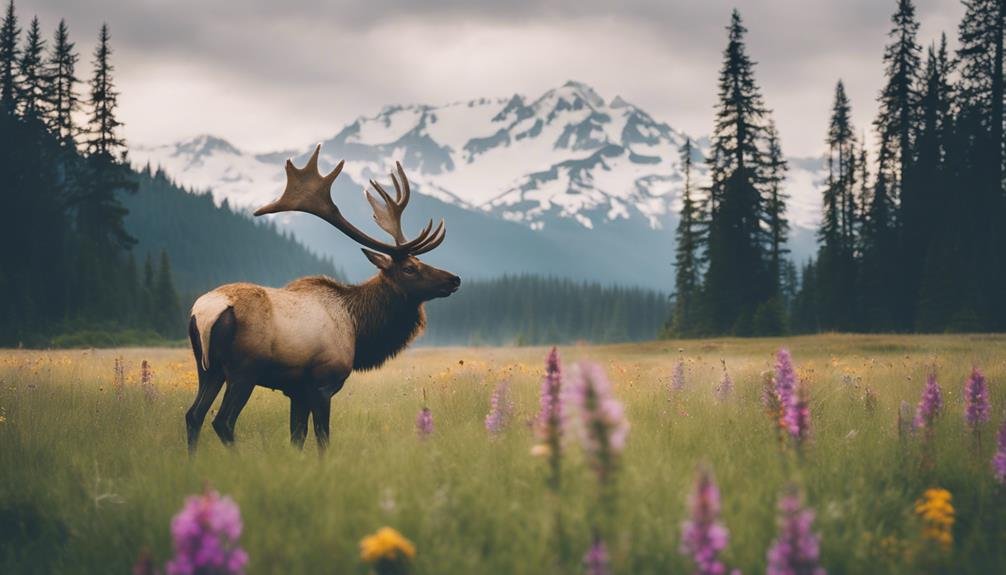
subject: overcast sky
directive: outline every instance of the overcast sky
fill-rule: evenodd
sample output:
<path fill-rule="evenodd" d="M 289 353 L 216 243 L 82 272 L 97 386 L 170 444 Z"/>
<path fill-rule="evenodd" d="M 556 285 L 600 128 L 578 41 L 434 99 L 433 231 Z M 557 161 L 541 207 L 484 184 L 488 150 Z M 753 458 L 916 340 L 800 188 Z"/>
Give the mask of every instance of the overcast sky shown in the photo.
<path fill-rule="evenodd" d="M 257 151 L 297 148 L 329 136 L 360 114 L 371 115 L 387 104 L 436 103 L 521 93 L 533 97 L 572 78 L 590 84 L 607 100 L 618 94 L 678 129 L 700 136 L 710 132 L 718 76 L 731 8 L 738 6 L 749 30 L 748 45 L 767 104 L 774 109 L 785 151 L 792 156 L 820 153 L 835 81 L 843 78 L 852 101 L 857 130 L 869 130 L 882 80 L 881 57 L 896 0 L 547 0 L 371 0 L 360 2 L 305 0 L 15 0 L 23 24 L 36 13 L 48 38 L 58 19 L 64 16 L 82 53 L 82 78 L 89 71 L 93 39 L 102 20 L 110 25 L 125 134 L 133 143 L 162 143 L 203 133 L 219 134 L 241 148 Z M 963 10 L 958 0 L 916 0 L 924 45 L 946 30 L 952 42 Z"/>

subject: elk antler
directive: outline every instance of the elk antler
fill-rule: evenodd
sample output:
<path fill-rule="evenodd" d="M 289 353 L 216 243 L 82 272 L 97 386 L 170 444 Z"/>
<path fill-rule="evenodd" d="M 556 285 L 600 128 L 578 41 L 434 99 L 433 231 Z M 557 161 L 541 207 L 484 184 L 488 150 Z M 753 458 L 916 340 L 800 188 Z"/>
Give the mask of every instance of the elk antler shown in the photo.
<path fill-rule="evenodd" d="M 394 236 L 397 244 L 391 245 L 377 240 L 360 230 L 345 219 L 331 197 L 331 186 L 345 165 L 343 160 L 328 175 L 322 176 L 318 170 L 319 144 L 305 166 L 297 169 L 289 158 L 285 166 L 287 177 L 286 188 L 280 198 L 254 212 L 255 216 L 288 211 L 298 211 L 315 215 L 329 223 L 358 243 L 371 249 L 396 257 L 425 253 L 440 244 L 445 234 L 443 222 L 431 233 L 432 219 L 415 239 L 406 242 L 401 231 L 401 215 L 409 200 L 409 187 L 402 168 L 398 165 L 399 175 L 402 181 L 394 180 L 397 192 L 397 201 L 393 201 L 376 182 L 372 182 L 387 204 L 382 209 L 368 192 L 367 197 L 374 209 L 374 217 L 380 227 Z M 404 192 L 399 186 L 404 185 Z"/>

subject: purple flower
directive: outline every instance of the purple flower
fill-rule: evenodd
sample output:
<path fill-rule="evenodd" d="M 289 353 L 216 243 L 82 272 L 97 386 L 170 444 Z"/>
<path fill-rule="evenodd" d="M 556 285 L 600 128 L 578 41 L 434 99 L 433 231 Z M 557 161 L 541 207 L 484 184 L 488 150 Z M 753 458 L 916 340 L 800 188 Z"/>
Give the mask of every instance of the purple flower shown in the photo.
<path fill-rule="evenodd" d="M 420 411 L 416 419 L 416 429 L 419 436 L 424 439 L 432 434 L 434 427 L 433 419 L 431 410 L 428 407 L 424 406 Z"/>
<path fill-rule="evenodd" d="M 780 515 L 778 536 L 769 549 L 767 554 L 768 564 L 766 570 L 766 575 L 826 575 L 826 570 L 819 565 L 819 538 L 812 531 L 814 511 L 802 507 L 799 492 L 792 488 L 779 502 Z"/>
<path fill-rule="evenodd" d="M 782 408 L 785 409 L 790 402 L 796 386 L 796 376 L 790 353 L 787 349 L 781 347 L 776 354 L 775 373 L 773 381 L 777 397 Z"/>
<path fill-rule="evenodd" d="M 726 547 L 729 537 L 728 531 L 719 520 L 720 506 L 720 493 L 710 471 L 704 467 L 699 471 L 695 484 L 695 489 L 689 500 L 690 518 L 682 524 L 682 539 L 680 549 L 681 553 L 692 558 L 696 566 L 695 575 L 724 575 L 727 571 L 725 564 L 717 556 Z"/>
<path fill-rule="evenodd" d="M 581 442 L 591 466 L 603 483 L 608 481 L 617 465 L 617 461 L 624 448 L 629 428 L 622 405 L 612 394 L 611 385 L 602 368 L 597 364 L 589 362 L 581 362 L 571 374 L 568 390 L 568 399 L 575 408 L 578 417 Z"/>
<path fill-rule="evenodd" d="M 971 374 L 965 385 L 965 416 L 967 424 L 972 430 L 977 431 L 978 427 L 981 423 L 987 422 L 989 418 L 989 406 L 988 387 L 985 377 L 977 367 L 973 367 Z"/>
<path fill-rule="evenodd" d="M 141 364 L 140 381 L 141 387 L 144 392 L 147 401 L 151 402 L 157 399 L 158 393 L 156 388 L 153 384 L 153 373 L 147 360 L 143 360 Z"/>
<path fill-rule="evenodd" d="M 992 462 L 995 479 L 1001 485 L 1006 485 L 1006 421 L 1005 419 L 999 430 L 997 440 L 997 450 L 993 458 Z"/>
<path fill-rule="evenodd" d="M 675 367 L 671 382 L 671 391 L 680 391 L 684 389 L 685 385 L 685 364 L 683 359 L 679 359 Z"/>
<path fill-rule="evenodd" d="M 539 404 L 539 412 L 536 419 L 536 431 L 540 439 L 553 450 L 558 449 L 562 433 L 562 375 L 558 351 L 553 347 L 546 360 L 546 375 L 542 382 Z"/>
<path fill-rule="evenodd" d="M 798 444 L 802 444 L 810 435 L 810 423 L 811 425 L 808 393 L 804 385 L 799 385 L 791 396 L 789 403 L 785 406 L 784 413 L 784 422 L 790 435 Z"/>
<path fill-rule="evenodd" d="M 605 544 L 599 537 L 595 536 L 594 541 L 584 556 L 583 560 L 585 575 L 610 575 L 611 573 L 609 553 Z"/>
<path fill-rule="evenodd" d="M 225 574 L 230 575 L 243 574 L 249 555 L 239 546 L 242 524 L 239 508 L 230 497 L 221 497 L 216 491 L 208 490 L 201 495 L 188 497 L 181 511 L 172 519 L 171 530 L 174 542 L 175 557 L 166 564 L 167 575 Z"/>
<path fill-rule="evenodd" d="M 510 418 L 513 411 L 513 402 L 509 394 L 509 380 L 503 380 L 495 387 L 491 396 L 491 401 L 490 410 L 485 419 L 485 428 L 492 434 L 498 434 L 504 430 Z"/>
<path fill-rule="evenodd" d="M 720 384 L 716 387 L 716 396 L 719 401 L 725 401 L 732 393 L 734 386 L 733 382 L 726 367 L 725 361 L 721 360 L 723 368 L 723 373 Z"/>
<path fill-rule="evenodd" d="M 916 429 L 931 428 L 939 414 L 942 407 L 942 392 L 937 380 L 935 369 L 929 372 L 927 376 L 927 382 L 917 407 L 913 424 Z"/>

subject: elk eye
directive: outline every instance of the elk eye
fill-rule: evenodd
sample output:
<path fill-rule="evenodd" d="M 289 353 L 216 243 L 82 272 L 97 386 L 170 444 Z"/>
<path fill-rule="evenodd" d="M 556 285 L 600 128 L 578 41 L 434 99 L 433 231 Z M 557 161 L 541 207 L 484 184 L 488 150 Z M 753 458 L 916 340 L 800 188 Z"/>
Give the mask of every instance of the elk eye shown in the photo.
<path fill-rule="evenodd" d="M 402 272 L 406 275 L 412 276 L 416 274 L 417 272 L 416 268 L 410 267 L 405 267 Z"/>

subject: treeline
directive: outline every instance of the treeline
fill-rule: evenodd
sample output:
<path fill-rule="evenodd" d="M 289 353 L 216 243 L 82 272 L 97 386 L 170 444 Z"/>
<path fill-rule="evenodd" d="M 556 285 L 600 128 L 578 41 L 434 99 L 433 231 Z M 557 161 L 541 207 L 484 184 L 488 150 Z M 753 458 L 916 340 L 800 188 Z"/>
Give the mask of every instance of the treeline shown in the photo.
<path fill-rule="evenodd" d="M 435 300 L 427 304 L 428 326 L 421 343 L 440 345 L 498 345 L 505 344 L 528 345 L 579 342 L 617 342 L 653 339 L 658 335 L 669 306 L 666 296 L 653 291 L 637 288 L 612 287 L 561 279 L 524 275 L 485 280 L 466 281 L 461 290 L 446 300 Z"/>
<path fill-rule="evenodd" d="M 767 108 L 763 104 L 743 42 L 745 31 L 735 11 L 720 79 L 720 94 L 710 159 L 710 182 L 700 191 L 688 177 L 677 235 L 675 305 L 667 330 L 670 335 L 771 335 L 789 332 L 846 331 L 998 331 L 1006 329 L 1006 239 L 1003 179 L 1003 93 L 1004 0 L 964 0 L 965 14 L 958 30 L 959 48 L 951 55 L 945 35 L 924 53 L 917 39 L 919 26 L 912 0 L 898 0 L 883 58 L 885 84 L 879 96 L 879 111 L 872 127 L 877 142 L 872 155 L 851 119 L 851 104 L 840 79 L 836 85 L 831 121 L 826 131 L 828 177 L 822 192 L 823 211 L 817 257 L 798 268 L 784 256 L 788 229 L 782 180 L 786 168 Z M 681 162 L 692 165 L 692 151 Z"/>
<path fill-rule="evenodd" d="M 188 305 L 198 292 L 224 281 L 250 280 L 276 285 L 313 272 L 338 275 L 333 265 L 312 255 L 294 240 L 225 207 L 217 209 L 208 195 L 189 194 L 149 167 L 139 172 L 131 169 L 116 110 L 118 94 L 114 84 L 108 26 L 101 27 L 87 98 L 82 98 L 76 71 L 79 55 L 62 20 L 48 43 L 35 17 L 23 31 L 11 1 L 0 23 L 0 187 L 0 192 L 8 217 L 0 227 L 0 346 L 109 345 L 152 343 L 184 336 Z M 87 118 L 85 125 L 76 125 L 79 117 Z"/>

